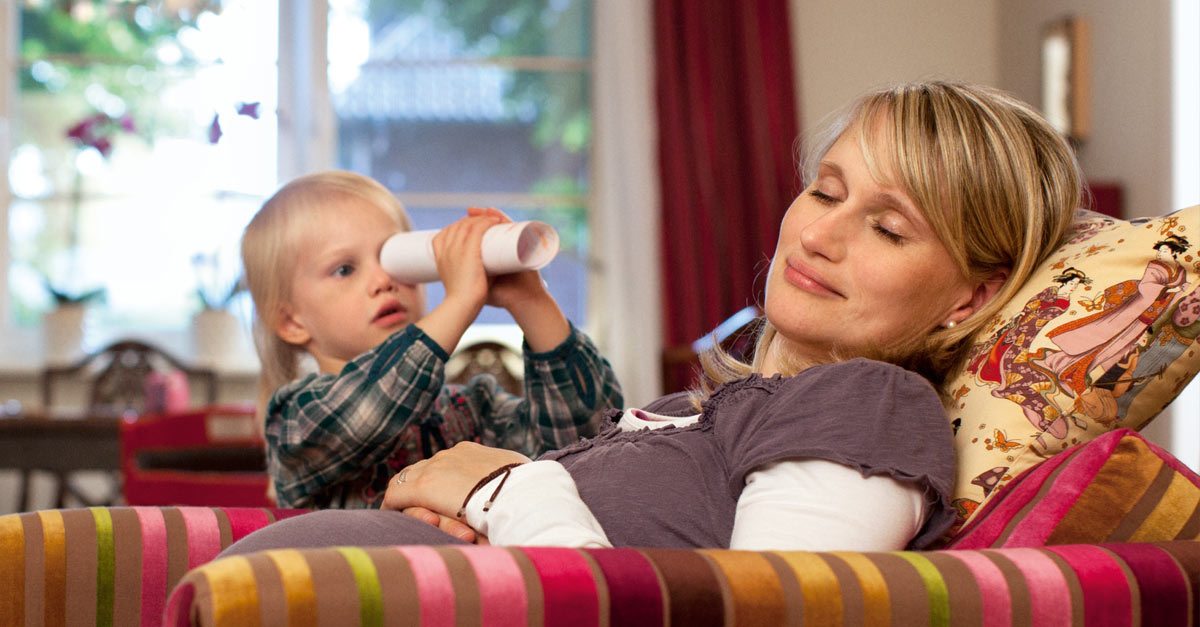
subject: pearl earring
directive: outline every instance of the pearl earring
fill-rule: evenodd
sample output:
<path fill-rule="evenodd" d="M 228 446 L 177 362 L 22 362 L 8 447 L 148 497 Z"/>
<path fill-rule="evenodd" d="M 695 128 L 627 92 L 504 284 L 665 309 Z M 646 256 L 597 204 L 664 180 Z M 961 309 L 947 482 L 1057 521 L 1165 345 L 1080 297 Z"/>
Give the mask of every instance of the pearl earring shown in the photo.
<path fill-rule="evenodd" d="M 945 328 L 949 329 L 953 329 L 957 326 L 957 322 L 953 320 L 950 320 L 952 321 L 948 321 L 945 325 Z"/>

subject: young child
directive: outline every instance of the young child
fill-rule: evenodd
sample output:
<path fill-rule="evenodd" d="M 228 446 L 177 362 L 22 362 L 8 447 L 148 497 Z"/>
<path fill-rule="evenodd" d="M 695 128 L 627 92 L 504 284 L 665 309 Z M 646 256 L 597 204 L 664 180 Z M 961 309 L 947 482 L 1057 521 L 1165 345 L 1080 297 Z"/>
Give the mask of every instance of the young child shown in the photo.
<path fill-rule="evenodd" d="M 245 275 L 256 308 L 256 345 L 262 365 L 260 410 L 264 415 L 268 465 L 280 507 L 347 508 L 375 506 L 382 499 L 389 477 L 405 466 L 461 441 L 474 441 L 531 455 L 570 444 L 597 431 L 603 410 L 622 406 L 622 395 L 614 373 L 588 337 L 568 322 L 535 271 L 488 278 L 483 269 L 479 244 L 485 229 L 509 219 L 496 209 L 469 209 L 468 216 L 443 229 L 432 244 L 446 295 L 444 301 L 426 315 L 424 286 L 398 283 L 385 274 L 378 259 L 381 247 L 391 234 L 412 228 L 404 206 L 379 182 L 351 172 L 329 171 L 301 177 L 287 184 L 265 203 L 245 230 L 241 249 Z M 444 363 L 485 303 L 507 309 L 525 334 L 523 398 L 506 393 L 491 375 L 479 375 L 464 386 L 444 384 Z M 310 356 L 320 372 L 300 376 L 300 360 Z"/>

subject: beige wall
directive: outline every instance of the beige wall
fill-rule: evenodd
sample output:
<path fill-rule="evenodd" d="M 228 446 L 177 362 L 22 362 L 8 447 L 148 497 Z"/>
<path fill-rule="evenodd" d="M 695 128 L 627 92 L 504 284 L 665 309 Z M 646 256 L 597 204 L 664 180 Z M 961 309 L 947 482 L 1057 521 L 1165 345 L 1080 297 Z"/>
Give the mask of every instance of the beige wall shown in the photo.
<path fill-rule="evenodd" d="M 892 2 L 884 0 L 790 0 L 801 130 L 807 132 L 816 128 L 821 120 L 865 90 L 884 84 L 921 79 L 955 79 L 995 85 L 999 79 L 997 0 L 914 0 L 906 2 Z"/>
<path fill-rule="evenodd" d="M 1040 107 L 1039 35 L 1044 23 L 1070 15 L 1084 18 L 1091 24 L 1092 91 L 1092 135 L 1077 148 L 1085 174 L 1092 180 L 1116 181 L 1124 186 L 1127 216 L 1157 216 L 1171 209 L 1171 133 L 1170 0 L 1005 0 L 999 19 L 1000 86 Z"/>

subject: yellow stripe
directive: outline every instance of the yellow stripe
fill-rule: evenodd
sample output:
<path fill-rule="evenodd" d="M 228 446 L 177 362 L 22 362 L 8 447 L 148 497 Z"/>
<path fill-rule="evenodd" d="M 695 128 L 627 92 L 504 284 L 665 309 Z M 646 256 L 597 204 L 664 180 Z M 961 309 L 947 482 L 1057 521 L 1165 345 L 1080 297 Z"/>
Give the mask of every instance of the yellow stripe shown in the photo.
<path fill-rule="evenodd" d="M 14 627 L 25 624 L 24 612 L 25 580 L 25 540 L 20 516 L 14 514 L 0 516 L 0 556 L 4 556 L 0 561 L 0 607 L 5 608 L 0 614 L 0 627 Z"/>
<path fill-rule="evenodd" d="M 864 619 L 864 625 L 891 625 L 891 608 L 889 590 L 885 579 L 874 562 L 861 553 L 851 552 L 834 552 L 833 554 L 843 560 L 854 573 L 863 591 Z"/>
<path fill-rule="evenodd" d="M 776 553 L 792 568 L 800 585 L 804 602 L 804 620 L 806 624 L 837 626 L 842 624 L 844 611 L 842 601 L 842 592 L 839 581 L 828 563 L 818 555 L 810 552 L 789 551 Z"/>
<path fill-rule="evenodd" d="M 203 567 L 200 571 L 207 581 L 210 589 L 214 625 L 237 625 L 245 627 L 257 627 L 260 623 L 258 597 L 254 574 L 248 559 L 241 556 L 234 556 L 213 561 Z"/>
<path fill-rule="evenodd" d="M 66 573 L 65 540 L 65 529 L 61 511 L 57 510 L 43 510 L 38 513 L 42 526 L 45 563 L 44 586 L 44 624 L 48 627 L 65 625 Z"/>
<path fill-rule="evenodd" d="M 280 576 L 287 606 L 287 625 L 299 627 L 315 626 L 317 622 L 317 606 L 315 590 L 313 586 L 312 573 L 306 560 L 297 549 L 267 551 L 266 553 L 273 562 Z"/>
<path fill-rule="evenodd" d="M 718 550 L 702 550 L 723 572 L 733 598 L 734 624 L 780 624 L 786 621 L 787 611 L 784 593 L 775 570 L 762 554 L 753 552 Z"/>
<path fill-rule="evenodd" d="M 892 552 L 911 564 L 921 578 L 926 588 L 930 609 L 929 624 L 934 627 L 950 624 L 949 595 L 945 582 L 940 573 L 929 559 L 915 552 Z"/>
<path fill-rule="evenodd" d="M 1180 532 L 1192 513 L 1200 503 L 1200 491 L 1180 473 L 1176 472 L 1159 502 L 1129 539 L 1128 542 L 1150 542 L 1174 537 Z"/>
<path fill-rule="evenodd" d="M 336 549 L 346 560 L 354 575 L 359 594 L 360 604 L 360 611 L 359 624 L 363 627 L 374 627 L 383 625 L 383 610 L 382 593 L 377 571 L 366 551 L 358 547 L 337 547 Z"/>

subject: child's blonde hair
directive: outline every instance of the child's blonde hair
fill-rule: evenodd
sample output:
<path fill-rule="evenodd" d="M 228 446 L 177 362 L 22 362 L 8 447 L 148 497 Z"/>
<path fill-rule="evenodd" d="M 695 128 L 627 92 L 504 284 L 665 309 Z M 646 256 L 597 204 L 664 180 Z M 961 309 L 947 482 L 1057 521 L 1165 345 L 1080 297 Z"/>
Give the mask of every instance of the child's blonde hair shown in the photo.
<path fill-rule="evenodd" d="M 867 356 L 892 362 L 922 374 L 938 388 L 964 360 L 974 337 L 1017 291 L 1040 262 L 1060 244 L 1083 197 L 1082 176 L 1073 150 L 1063 137 L 1030 106 L 999 90 L 983 86 L 943 82 L 920 82 L 879 90 L 860 97 L 814 141 L 802 163 L 805 187 L 815 179 L 817 166 L 834 143 L 849 130 L 858 132 L 860 148 L 876 181 L 903 189 L 917 205 L 965 277 L 977 281 L 1007 267 L 1008 278 L 989 302 L 952 328 L 940 328 L 927 335 L 905 339 L 893 345 L 868 349 Z M 697 396 L 704 397 L 712 386 L 758 371 L 776 329 L 764 320 L 752 363 L 742 363 L 717 350 L 701 357 L 706 381 Z M 787 374 L 793 374 L 807 364 L 789 364 Z"/>
<path fill-rule="evenodd" d="M 411 230 L 410 218 L 402 203 L 388 190 L 374 179 L 348 171 L 330 170 L 299 177 L 286 184 L 267 200 L 245 229 L 240 247 L 245 279 L 255 307 L 254 339 L 261 366 L 259 389 L 259 408 L 261 413 L 274 390 L 298 376 L 304 349 L 282 340 L 275 332 L 283 307 L 290 299 L 297 258 L 303 254 L 298 242 L 320 212 L 335 211 L 346 200 L 362 201 L 388 215 L 402 232 Z"/>

